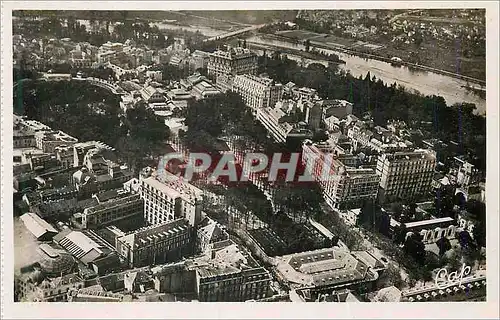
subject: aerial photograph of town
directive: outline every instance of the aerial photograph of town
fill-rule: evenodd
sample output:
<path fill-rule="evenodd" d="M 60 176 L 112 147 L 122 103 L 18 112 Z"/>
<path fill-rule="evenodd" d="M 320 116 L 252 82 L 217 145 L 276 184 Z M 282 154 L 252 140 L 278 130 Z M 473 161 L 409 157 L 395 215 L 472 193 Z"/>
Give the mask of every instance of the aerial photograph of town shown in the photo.
<path fill-rule="evenodd" d="M 13 114 L 14 302 L 467 302 L 486 301 L 486 9 L 402 9 L 300 10 L 155 11 L 19 10 L 12 11 Z"/>

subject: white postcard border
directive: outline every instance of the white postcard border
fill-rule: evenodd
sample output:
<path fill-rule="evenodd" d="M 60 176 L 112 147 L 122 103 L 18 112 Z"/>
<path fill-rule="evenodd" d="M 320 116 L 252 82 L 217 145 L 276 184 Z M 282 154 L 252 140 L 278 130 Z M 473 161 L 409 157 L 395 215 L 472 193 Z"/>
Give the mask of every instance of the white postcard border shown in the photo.
<path fill-rule="evenodd" d="M 385 1 L 362 1 L 358 2 L 338 1 L 249 1 L 245 2 L 227 1 L 210 2 L 166 1 L 30 1 L 3 1 L 1 13 L 2 69 L 1 154 L 1 248 L 2 260 L 1 284 L 2 318 L 65 318 L 172 318 L 176 319 L 199 318 L 410 318 L 498 318 L 498 294 L 499 194 L 498 186 L 499 178 L 499 144 L 498 135 L 499 131 L 498 92 L 499 85 L 498 42 L 499 37 L 498 2 L 476 1 Z M 486 190 L 488 224 L 487 229 L 487 302 L 461 303 L 336 303 L 189 303 L 146 303 L 123 303 L 117 304 L 95 303 L 52 303 L 48 304 L 13 303 L 13 258 L 12 173 L 12 77 L 12 29 L 11 10 L 16 9 L 65 10 L 186 10 L 291 9 L 354 9 L 375 8 L 384 9 L 407 8 L 487 8 L 487 168 Z"/>

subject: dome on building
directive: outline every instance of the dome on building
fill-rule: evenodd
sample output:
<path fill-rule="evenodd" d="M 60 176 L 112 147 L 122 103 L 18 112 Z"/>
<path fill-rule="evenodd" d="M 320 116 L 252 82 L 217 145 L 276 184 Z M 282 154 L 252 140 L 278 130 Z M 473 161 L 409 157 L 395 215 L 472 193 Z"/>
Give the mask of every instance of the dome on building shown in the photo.
<path fill-rule="evenodd" d="M 45 277 L 43 273 L 40 269 L 36 269 L 30 274 L 29 278 L 32 283 L 37 284 L 41 283 L 44 279 Z"/>
<path fill-rule="evenodd" d="M 76 183 L 81 183 L 85 182 L 87 177 L 90 177 L 90 175 L 87 168 L 82 168 L 74 173 L 73 176 L 74 181 L 78 182 Z"/>
<path fill-rule="evenodd" d="M 70 273 L 73 269 L 76 263 L 76 262 L 72 255 L 63 250 L 54 248 L 48 244 L 41 244 L 38 249 L 38 253 L 40 257 L 39 264 L 43 271 L 48 275 L 56 275 L 58 276 Z"/>

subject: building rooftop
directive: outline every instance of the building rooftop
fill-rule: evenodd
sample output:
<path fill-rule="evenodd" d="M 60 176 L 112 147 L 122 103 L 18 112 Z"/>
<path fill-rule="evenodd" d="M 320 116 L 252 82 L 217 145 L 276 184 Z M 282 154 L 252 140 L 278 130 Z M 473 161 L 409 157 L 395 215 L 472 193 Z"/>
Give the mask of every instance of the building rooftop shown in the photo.
<path fill-rule="evenodd" d="M 189 227 L 189 223 L 185 219 L 181 218 L 173 221 L 155 225 L 144 227 L 128 233 L 123 237 L 119 239 L 132 247 L 139 247 L 144 245 L 151 241 L 161 238 L 166 237 L 176 237 L 180 233 L 186 231 Z"/>
<path fill-rule="evenodd" d="M 278 271 L 290 282 L 303 286 L 308 286 L 312 285 L 318 287 L 325 286 L 340 285 L 365 280 L 368 275 L 368 266 L 354 257 L 351 253 L 342 249 L 324 249 L 285 256 L 279 259 L 278 264 Z"/>
<path fill-rule="evenodd" d="M 415 150 L 411 152 L 395 152 L 391 154 L 384 154 L 380 156 L 395 161 L 408 161 L 418 159 L 425 159 L 429 160 L 432 159 L 436 159 L 436 157 L 435 153 L 429 150 Z"/>
<path fill-rule="evenodd" d="M 265 269 L 261 268 L 255 259 L 245 250 L 231 240 L 224 240 L 212 244 L 212 248 L 211 252 L 207 252 L 204 256 L 199 257 L 192 260 L 188 263 L 191 270 L 196 270 L 201 277 L 209 277 L 244 272 L 248 275 L 252 274 L 253 270 L 258 270 L 254 272 L 257 273 L 267 272 Z"/>
<path fill-rule="evenodd" d="M 82 282 L 82 280 L 78 275 L 74 274 L 67 274 L 69 275 L 64 275 L 60 277 L 52 279 L 44 279 L 40 285 L 41 288 L 46 289 L 56 289 L 64 285 L 72 284 L 75 283 Z"/>
<path fill-rule="evenodd" d="M 94 232 L 90 230 L 78 231 L 68 229 L 61 232 L 54 237 L 54 241 L 64 248 L 78 259 L 85 263 L 91 262 L 113 251 L 113 247 L 100 237 Z"/>
<path fill-rule="evenodd" d="M 73 143 L 79 142 L 77 141 L 79 140 L 75 138 L 59 130 L 60 131 L 50 131 L 38 132 L 37 134 L 41 135 L 43 140 L 48 141 L 74 142 Z"/>
<path fill-rule="evenodd" d="M 405 223 L 405 226 L 407 229 L 412 228 L 420 227 L 442 223 L 451 223 L 455 221 L 453 218 L 449 217 L 442 217 L 444 218 L 439 218 L 426 220 L 413 222 Z"/>
<path fill-rule="evenodd" d="M 254 82 L 256 82 L 265 86 L 268 86 L 277 85 L 281 86 L 281 84 L 277 83 L 272 79 L 268 77 L 259 76 L 248 74 L 244 74 L 242 75 L 236 75 L 234 79 L 234 83 L 237 84 L 242 81 L 244 82 L 248 80 L 250 80 Z"/>
<path fill-rule="evenodd" d="M 56 229 L 35 213 L 28 212 L 20 217 L 26 227 L 37 239 L 42 237 L 48 233 L 55 234 L 59 233 Z"/>
<path fill-rule="evenodd" d="M 44 243 L 39 246 L 37 251 L 40 257 L 39 262 L 40 266 L 46 274 L 51 275 L 57 275 L 66 274 L 72 271 L 76 264 L 75 259 L 69 253 L 64 250 L 56 248 L 52 245 Z"/>
<path fill-rule="evenodd" d="M 20 123 L 26 127 L 27 127 L 36 132 L 41 131 L 52 131 L 52 129 L 48 126 L 38 121 L 34 120 L 27 120 L 23 119 Z"/>
<path fill-rule="evenodd" d="M 117 195 L 117 197 L 113 197 L 106 201 L 102 202 L 95 206 L 86 208 L 84 211 L 84 214 L 91 214 L 114 207 L 123 205 L 132 201 L 135 201 L 140 200 L 140 195 L 136 194 L 126 194 L 121 196 Z"/>
<path fill-rule="evenodd" d="M 214 52 L 210 54 L 212 55 L 210 56 L 223 58 L 231 60 L 236 60 L 249 57 L 256 57 L 256 54 L 251 51 L 251 50 L 239 47 L 229 47 L 226 51 L 220 50 Z"/>
<path fill-rule="evenodd" d="M 197 188 L 181 178 L 165 170 L 154 171 L 151 177 L 143 180 L 147 183 L 153 187 L 169 195 L 170 197 L 175 198 L 180 197 L 188 201 L 193 201 L 196 199 L 200 199 L 203 193 L 201 189 Z"/>

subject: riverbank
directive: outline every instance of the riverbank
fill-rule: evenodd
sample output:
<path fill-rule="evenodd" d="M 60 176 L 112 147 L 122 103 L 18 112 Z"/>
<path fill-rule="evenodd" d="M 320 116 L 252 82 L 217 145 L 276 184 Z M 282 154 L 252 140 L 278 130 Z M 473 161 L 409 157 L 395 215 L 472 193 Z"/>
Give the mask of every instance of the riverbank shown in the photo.
<path fill-rule="evenodd" d="M 331 50 L 335 50 L 343 53 L 355 55 L 363 58 L 367 58 L 385 62 L 391 63 L 391 57 L 373 54 L 354 49 L 349 49 L 341 45 L 335 45 L 331 43 L 326 44 L 315 40 L 310 40 L 311 45 L 317 48 Z M 416 70 L 428 71 L 466 81 L 481 85 L 485 85 L 486 81 L 479 79 L 439 69 L 402 60 L 400 64 Z M 282 35 L 262 33 L 261 36 L 269 37 L 281 41 L 285 41 L 293 44 L 297 44 L 301 42 L 293 38 Z"/>
<path fill-rule="evenodd" d="M 337 65 L 341 64 L 345 64 L 345 61 L 341 59 L 336 56 L 330 56 L 319 53 L 302 51 L 303 50 L 296 50 L 288 48 L 280 48 L 280 53 L 284 54 L 288 54 L 306 59 L 324 61 L 328 63 L 332 63 Z M 257 43 L 256 42 L 248 41 L 247 44 L 250 49 L 257 49 L 264 50 L 268 49 L 268 46 Z"/>
<path fill-rule="evenodd" d="M 410 93 L 415 91 L 425 96 L 440 96 L 444 98 L 448 106 L 461 103 L 471 103 L 476 105 L 476 109 L 475 113 L 485 115 L 486 111 L 486 100 L 481 98 L 461 86 L 467 85 L 467 81 L 446 75 L 430 71 L 407 66 L 395 66 L 388 62 L 366 57 L 361 57 L 352 53 L 344 53 L 339 50 L 324 49 L 320 49 L 323 53 L 334 54 L 338 55 L 341 60 L 345 61 L 345 64 L 339 64 L 339 68 L 350 74 L 356 78 L 362 77 L 363 79 L 369 72 L 371 77 L 375 77 L 388 85 L 394 84 L 404 86 Z M 300 58 L 301 54 L 305 53 L 305 46 L 300 43 L 294 43 L 272 36 L 259 34 L 246 38 L 248 44 L 255 44 L 259 46 L 259 50 L 261 55 L 263 50 L 284 52 L 289 49 L 294 50 L 298 59 L 291 59 L 299 62 L 303 59 L 311 61 L 305 61 L 304 66 L 315 62 L 328 66 L 328 62 L 317 58 L 313 62 L 312 59 Z M 310 49 L 317 48 L 311 44 Z"/>

